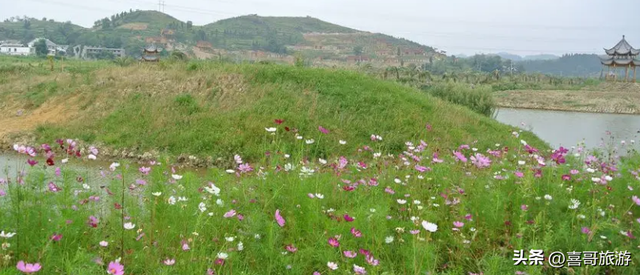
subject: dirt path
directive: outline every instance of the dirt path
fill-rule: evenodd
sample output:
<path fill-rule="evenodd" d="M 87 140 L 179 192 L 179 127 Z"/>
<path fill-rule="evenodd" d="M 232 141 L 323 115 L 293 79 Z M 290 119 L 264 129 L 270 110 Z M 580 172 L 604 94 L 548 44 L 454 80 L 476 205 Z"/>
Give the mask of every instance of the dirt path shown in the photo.
<path fill-rule="evenodd" d="M 78 111 L 76 100 L 72 99 L 67 99 L 63 102 L 48 101 L 37 109 L 29 111 L 26 111 L 16 107 L 10 107 L 5 110 L 3 110 L 0 116 L 0 139 L 6 138 L 9 134 L 33 130 L 40 125 L 54 124 L 63 122 L 73 117 Z"/>

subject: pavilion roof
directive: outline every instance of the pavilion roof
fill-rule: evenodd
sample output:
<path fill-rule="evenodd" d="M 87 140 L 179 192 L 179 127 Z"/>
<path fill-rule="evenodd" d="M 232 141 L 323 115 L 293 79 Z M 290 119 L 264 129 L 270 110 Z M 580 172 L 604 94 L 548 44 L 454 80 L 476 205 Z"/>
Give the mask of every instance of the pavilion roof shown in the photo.
<path fill-rule="evenodd" d="M 619 66 L 629 66 L 627 65 L 636 66 L 640 66 L 640 59 L 636 58 L 622 58 L 604 57 L 600 57 L 601 61 L 602 64 L 608 66 L 616 65 Z"/>
<path fill-rule="evenodd" d="M 624 34 L 623 37 L 621 41 L 616 44 L 613 48 L 609 49 L 604 49 L 608 56 L 609 55 L 636 55 L 640 54 L 640 50 L 633 48 L 626 40 Z"/>

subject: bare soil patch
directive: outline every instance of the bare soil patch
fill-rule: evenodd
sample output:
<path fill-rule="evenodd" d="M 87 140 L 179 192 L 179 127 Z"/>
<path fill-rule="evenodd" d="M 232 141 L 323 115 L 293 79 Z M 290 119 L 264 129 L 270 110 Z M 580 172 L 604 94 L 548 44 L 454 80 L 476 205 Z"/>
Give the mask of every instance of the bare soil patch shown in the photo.
<path fill-rule="evenodd" d="M 148 28 L 148 24 L 146 23 L 129 23 L 119 26 L 118 28 L 134 30 L 145 30 Z"/>

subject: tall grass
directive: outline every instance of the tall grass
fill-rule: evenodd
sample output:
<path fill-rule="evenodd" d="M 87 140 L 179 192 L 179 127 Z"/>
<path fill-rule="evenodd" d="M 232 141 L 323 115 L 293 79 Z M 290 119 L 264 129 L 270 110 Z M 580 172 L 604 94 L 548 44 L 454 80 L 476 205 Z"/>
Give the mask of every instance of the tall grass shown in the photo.
<path fill-rule="evenodd" d="M 491 116 L 495 112 L 496 106 L 492 94 L 491 86 L 456 83 L 450 81 L 445 83 L 438 83 L 428 86 L 423 86 L 422 89 L 426 91 L 429 95 L 440 98 L 449 102 L 467 107 L 477 113 L 487 116 Z"/>

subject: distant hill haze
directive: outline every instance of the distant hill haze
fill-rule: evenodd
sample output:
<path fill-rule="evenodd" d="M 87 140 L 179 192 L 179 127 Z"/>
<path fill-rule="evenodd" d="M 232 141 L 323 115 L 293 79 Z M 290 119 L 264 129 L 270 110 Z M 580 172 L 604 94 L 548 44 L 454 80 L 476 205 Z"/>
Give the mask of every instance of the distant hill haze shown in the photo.
<path fill-rule="evenodd" d="M 221 54 L 235 54 L 245 58 L 254 58 L 269 57 L 293 60 L 292 54 L 297 51 L 309 59 L 320 60 L 336 60 L 348 62 L 355 62 L 375 60 L 383 64 L 399 65 L 405 62 L 422 63 L 434 58 L 444 56 L 431 47 L 419 44 L 415 42 L 382 34 L 362 31 L 341 26 L 310 17 L 264 17 L 256 15 L 249 15 L 226 19 L 202 26 L 194 26 L 191 21 L 184 22 L 164 13 L 153 11 L 136 11 L 130 10 L 100 20 L 96 20 L 92 28 L 85 28 L 69 22 L 63 23 L 45 19 L 23 18 L 12 18 L 0 23 L 0 40 L 17 40 L 24 43 L 38 37 L 45 37 L 58 44 L 65 45 L 81 45 L 100 46 L 112 48 L 125 48 L 127 53 L 134 56 L 139 55 L 144 46 L 152 43 L 168 50 L 178 49 L 200 58 L 216 57 Z"/>

